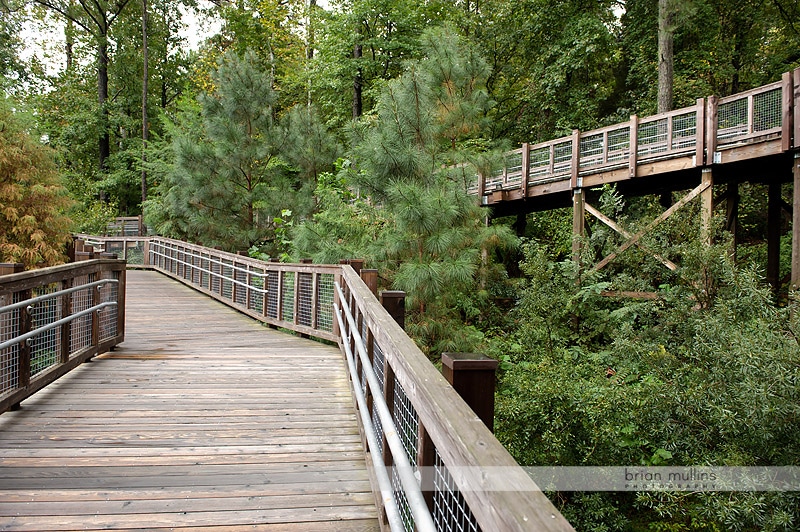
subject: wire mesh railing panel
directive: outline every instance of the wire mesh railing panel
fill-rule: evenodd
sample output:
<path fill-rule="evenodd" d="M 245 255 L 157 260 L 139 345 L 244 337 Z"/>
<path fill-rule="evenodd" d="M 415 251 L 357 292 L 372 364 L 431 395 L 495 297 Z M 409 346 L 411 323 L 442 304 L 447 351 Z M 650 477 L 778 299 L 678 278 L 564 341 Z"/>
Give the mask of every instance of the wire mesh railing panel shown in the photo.
<path fill-rule="evenodd" d="M 419 420 L 416 411 L 399 382 L 395 381 L 394 390 L 393 419 L 407 455 L 412 466 L 417 466 L 417 443 L 419 435 Z"/>
<path fill-rule="evenodd" d="M 504 169 L 501 168 L 492 172 L 492 174 L 487 178 L 485 182 L 485 186 L 486 190 L 497 190 L 502 188 L 504 177 Z"/>
<path fill-rule="evenodd" d="M 637 140 L 638 144 L 637 156 L 641 157 L 665 152 L 669 150 L 668 140 L 668 117 L 656 120 L 638 124 Z"/>
<path fill-rule="evenodd" d="M 267 317 L 275 319 L 279 319 L 278 312 L 278 304 L 280 289 L 280 273 L 277 271 L 271 271 L 268 273 L 267 282 L 268 286 L 267 290 Z"/>
<path fill-rule="evenodd" d="M 265 279 L 264 275 L 266 271 L 262 269 L 254 269 L 250 279 L 250 284 L 255 290 L 250 290 L 250 294 L 248 308 L 252 309 L 263 314 L 264 308 L 264 298 L 263 291 L 265 287 Z"/>
<path fill-rule="evenodd" d="M 281 287 L 282 301 L 281 315 L 280 319 L 284 321 L 291 322 L 294 320 L 294 309 L 295 275 L 293 272 L 288 272 L 283 274 L 283 282 Z"/>
<path fill-rule="evenodd" d="M 506 185 L 509 188 L 518 188 L 522 185 L 523 156 L 521 152 L 517 151 L 505 155 L 505 163 Z"/>
<path fill-rule="evenodd" d="M 603 163 L 604 157 L 605 146 L 603 133 L 599 133 L 580 138 L 580 168 L 584 168 L 598 165 Z"/>
<path fill-rule="evenodd" d="M 383 353 L 376 341 L 373 341 L 373 370 L 380 387 L 380 392 L 383 392 L 385 384 L 385 358 Z M 377 406 L 373 404 L 371 415 L 373 425 L 375 429 L 375 434 L 377 442 L 381 445 L 383 444 L 383 429 L 377 409 Z M 373 393 L 379 393 L 377 390 Z"/>
<path fill-rule="evenodd" d="M 434 487 L 432 515 L 436 530 L 446 532 L 480 532 L 481 529 L 466 502 L 457 487 L 452 477 L 444 464 L 437 450 L 434 461 Z"/>
<path fill-rule="evenodd" d="M 782 90 L 777 88 L 766 92 L 755 94 L 753 97 L 753 132 L 758 133 L 780 128 L 782 124 Z"/>
<path fill-rule="evenodd" d="M 630 156 L 630 127 L 626 127 L 608 131 L 607 136 L 607 148 L 606 163 L 616 163 L 626 161 Z"/>
<path fill-rule="evenodd" d="M 692 148 L 696 147 L 697 140 L 696 136 L 697 132 L 697 111 L 692 112 L 672 117 L 672 137 L 671 150 L 678 150 Z"/>
<path fill-rule="evenodd" d="M 126 242 L 125 256 L 127 263 L 133 265 L 144 265 L 145 247 L 145 243 L 142 241 Z M 117 256 L 123 258 L 122 253 Z"/>
<path fill-rule="evenodd" d="M 19 344 L 14 344 L 0 350 L 0 395 L 19 387 Z M 10 340 L 18 335 L 21 323 L 21 309 L 13 309 L 0 313 L 0 342 L 4 342 Z M 13 294 L 13 296 L 0 296 L 0 306 L 20 301 L 19 294 Z"/>
<path fill-rule="evenodd" d="M 313 291 L 313 273 L 299 272 L 298 277 L 297 297 L 298 299 L 298 309 L 297 324 L 312 327 Z"/>
<path fill-rule="evenodd" d="M 61 319 L 63 304 L 60 295 L 37 303 L 31 306 L 31 330 L 43 329 L 41 333 L 37 334 L 29 340 L 31 359 L 31 377 L 56 364 L 60 361 L 61 341 L 61 329 L 58 327 L 45 330 L 43 328 Z M 36 297 L 55 293 L 60 289 L 60 284 L 54 283 L 34 289 L 32 295 Z"/>
<path fill-rule="evenodd" d="M 566 174 L 570 175 L 573 151 L 572 141 L 570 140 L 553 145 L 553 175 L 558 176 Z"/>
<path fill-rule="evenodd" d="M 316 316 L 317 329 L 328 332 L 333 332 L 333 308 L 335 288 L 335 278 L 333 274 L 319 274 L 318 277 Z"/>
<path fill-rule="evenodd" d="M 192 283 L 197 285 L 201 285 L 202 277 L 202 269 L 201 271 L 202 258 L 193 253 L 191 257 L 192 269 Z"/>
<path fill-rule="evenodd" d="M 747 98 L 742 98 L 720 104 L 717 109 L 717 140 L 719 144 L 748 134 L 748 102 Z"/>
<path fill-rule="evenodd" d="M 415 524 L 410 505 L 402 486 L 397 468 L 391 468 L 391 483 L 395 501 L 401 518 L 404 529 L 407 532 L 413 532 L 415 529 Z"/>
<path fill-rule="evenodd" d="M 529 170 L 528 175 L 530 185 L 541 179 L 546 179 L 550 174 L 550 154 L 551 154 L 549 145 L 532 149 L 529 150 Z"/>
<path fill-rule="evenodd" d="M 210 280 L 211 291 L 215 293 L 221 293 L 221 265 L 215 260 L 211 261 L 210 268 L 211 273 Z"/>
<path fill-rule="evenodd" d="M 222 287 L 221 294 L 225 299 L 232 300 L 233 294 L 233 285 L 232 281 L 233 277 L 233 271 L 231 265 L 231 261 L 222 260 L 221 270 L 222 280 L 221 278 Z"/>
<path fill-rule="evenodd" d="M 233 279 L 236 281 L 234 291 L 235 289 L 235 296 L 234 303 L 242 306 L 246 306 L 248 301 L 248 275 L 244 265 L 235 263 L 233 265 Z"/>
<path fill-rule="evenodd" d="M 101 342 L 114 337 L 118 334 L 117 326 L 118 322 L 118 306 L 107 306 L 99 311 L 99 340 Z M 109 283 L 102 286 L 100 302 L 104 303 L 118 301 L 119 287 L 118 283 Z M 119 272 L 114 272 L 113 278 L 119 280 Z"/>
<path fill-rule="evenodd" d="M 70 346 L 70 355 L 73 356 L 82 349 L 91 346 L 92 342 L 92 316 L 88 314 L 77 318 L 71 322 Z M 86 310 L 92 307 L 92 288 L 85 288 L 72 293 L 72 310 L 73 314 Z M 74 286 L 78 286 L 93 282 L 95 275 L 90 274 L 86 276 L 77 277 L 73 280 Z"/>

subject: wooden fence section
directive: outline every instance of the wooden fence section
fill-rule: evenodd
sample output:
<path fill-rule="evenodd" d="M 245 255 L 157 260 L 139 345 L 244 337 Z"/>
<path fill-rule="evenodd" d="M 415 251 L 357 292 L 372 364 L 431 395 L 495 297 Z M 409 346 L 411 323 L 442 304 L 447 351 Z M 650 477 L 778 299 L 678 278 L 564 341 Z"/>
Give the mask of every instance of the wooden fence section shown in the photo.
<path fill-rule="evenodd" d="M 391 530 L 483 531 L 569 531 L 570 525 L 400 327 L 351 265 L 273 264 L 169 239 L 152 237 L 134 245 L 147 250 L 144 267 L 156 269 L 263 322 L 338 343 L 350 370 L 351 389 L 358 403 L 363 442 L 372 463 L 374 489 L 379 499 L 383 516 Z M 98 245 L 120 245 L 119 239 L 86 238 Z M 129 239 L 121 245 L 135 247 Z"/>
<path fill-rule="evenodd" d="M 0 276 L 0 413 L 16 406 L 23 400 L 62 376 L 88 359 L 109 350 L 124 339 L 125 262 L 118 260 L 101 259 Z"/>
<path fill-rule="evenodd" d="M 660 174 L 781 154 L 800 147 L 800 69 L 783 74 L 781 81 L 731 96 L 700 98 L 694 106 L 644 118 L 634 116 L 627 122 L 587 132 L 575 131 L 569 136 L 534 145 L 524 144 L 521 148 L 507 153 L 502 167 L 488 176 L 477 175 L 467 185 L 469 193 L 481 196 L 481 204 L 489 206 L 502 202 L 566 192 L 576 189 Z"/>
<path fill-rule="evenodd" d="M 0 530 L 180 530 L 187 529 L 356 532 L 378 532 L 378 516 L 342 356 L 336 347 L 275 331 L 154 271 L 128 271 L 126 340 L 115 351 L 98 356 L 24 402 L 21 410 L 0 415 Z"/>

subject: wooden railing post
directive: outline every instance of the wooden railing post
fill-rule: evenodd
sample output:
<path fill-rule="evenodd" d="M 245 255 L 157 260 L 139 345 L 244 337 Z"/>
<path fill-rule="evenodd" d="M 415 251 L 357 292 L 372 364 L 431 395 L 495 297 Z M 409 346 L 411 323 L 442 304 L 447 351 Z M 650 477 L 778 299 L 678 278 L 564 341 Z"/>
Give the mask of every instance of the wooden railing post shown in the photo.
<path fill-rule="evenodd" d="M 360 276 L 365 283 L 369 288 L 372 293 L 377 296 L 378 280 L 378 269 L 362 269 Z"/>
<path fill-rule="evenodd" d="M 26 270 L 23 263 L 0 263 L 0 275 L 4 275 L 16 273 L 20 273 Z"/>
<path fill-rule="evenodd" d="M 706 147 L 706 138 L 705 134 L 706 126 L 706 111 L 705 98 L 698 98 L 696 106 L 696 115 L 695 126 L 696 130 L 695 151 L 695 167 L 701 167 L 705 165 L 706 157 L 705 151 Z"/>
<path fill-rule="evenodd" d="M 481 354 L 473 353 L 442 353 L 442 373 L 446 379 L 489 429 L 493 431 L 495 395 L 495 377 L 498 361 Z"/>
<path fill-rule="evenodd" d="M 628 163 L 629 169 L 629 177 L 632 178 L 636 177 L 638 150 L 638 124 L 639 122 L 637 114 L 630 117 L 629 142 L 629 159 Z"/>
<path fill-rule="evenodd" d="M 781 124 L 782 128 L 781 139 L 781 147 L 784 152 L 789 151 L 792 146 L 792 141 L 791 137 L 793 133 L 793 109 L 794 105 L 793 98 L 793 94 L 794 90 L 792 72 L 785 72 L 782 77 L 782 111 Z"/>
<path fill-rule="evenodd" d="M 581 187 L 578 181 L 580 168 L 580 141 L 581 131 L 576 129 L 577 130 L 573 130 L 572 139 L 571 169 L 570 177 L 571 181 L 571 186 L 573 189 Z"/>
<path fill-rule="evenodd" d="M 705 164 L 710 165 L 716 163 L 716 156 L 715 158 L 717 143 L 718 109 L 717 105 L 718 101 L 717 97 L 712 95 L 707 99 L 706 122 L 705 132 L 706 136 L 706 153 Z"/>
<path fill-rule="evenodd" d="M 401 328 L 405 329 L 405 300 L 406 294 L 404 291 L 390 290 L 386 290 L 381 293 L 380 298 L 381 304 L 398 324 Z"/>
<path fill-rule="evenodd" d="M 61 325 L 61 350 L 60 363 L 67 363 L 69 360 L 71 343 L 72 323 L 71 322 Z M 62 295 L 62 306 L 61 313 L 62 317 L 67 317 L 72 315 L 73 305 L 72 303 L 73 299 L 71 293 Z M 71 278 L 63 280 L 61 288 L 66 290 L 72 287 L 74 279 Z"/>
<path fill-rule="evenodd" d="M 31 378 L 31 338 L 22 342 L 19 347 L 18 370 L 18 389 L 23 389 L 29 386 Z M 33 309 L 32 305 L 19 310 L 19 337 L 31 331 L 32 325 Z M 31 298 L 32 294 L 32 290 L 28 289 L 20 292 L 20 300 L 26 300 Z M 22 406 L 19 402 L 11 406 L 10 410 L 17 410 Z"/>
<path fill-rule="evenodd" d="M 521 185 L 523 199 L 528 197 L 528 184 L 530 172 L 530 148 L 528 143 L 522 143 L 522 162 Z"/>

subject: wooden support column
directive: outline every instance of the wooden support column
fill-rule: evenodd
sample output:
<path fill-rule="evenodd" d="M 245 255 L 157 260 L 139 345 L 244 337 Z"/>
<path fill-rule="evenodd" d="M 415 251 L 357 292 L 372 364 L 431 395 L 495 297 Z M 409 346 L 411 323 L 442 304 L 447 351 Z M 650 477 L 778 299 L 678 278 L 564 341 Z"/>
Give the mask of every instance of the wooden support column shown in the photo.
<path fill-rule="evenodd" d="M 737 183 L 729 183 L 726 196 L 726 230 L 731 233 L 732 241 L 731 257 L 736 260 L 738 244 L 738 240 L 737 236 L 738 230 L 738 211 L 740 198 L 739 193 L 739 188 Z"/>
<path fill-rule="evenodd" d="M 701 228 L 703 240 L 709 245 L 712 243 L 712 229 L 713 207 L 713 173 L 711 168 L 704 168 L 702 171 L 702 185 L 707 186 L 701 194 L 702 205 L 701 206 Z"/>
<path fill-rule="evenodd" d="M 791 289 L 800 289 L 800 153 L 795 153 L 793 163 L 793 199 L 792 222 L 792 254 L 791 285 Z"/>
<path fill-rule="evenodd" d="M 445 378 L 489 429 L 493 431 L 495 397 L 495 377 L 499 362 L 482 354 L 472 353 L 442 353 L 442 373 Z"/>
<path fill-rule="evenodd" d="M 585 199 L 583 189 L 575 189 L 573 192 L 573 230 L 572 253 L 574 262 L 580 262 L 582 240 L 585 230 Z"/>
<path fill-rule="evenodd" d="M 781 184 L 773 182 L 768 185 L 768 206 L 767 237 L 767 282 L 772 287 L 773 293 L 777 294 L 780 287 L 780 226 L 782 206 L 781 203 Z"/>

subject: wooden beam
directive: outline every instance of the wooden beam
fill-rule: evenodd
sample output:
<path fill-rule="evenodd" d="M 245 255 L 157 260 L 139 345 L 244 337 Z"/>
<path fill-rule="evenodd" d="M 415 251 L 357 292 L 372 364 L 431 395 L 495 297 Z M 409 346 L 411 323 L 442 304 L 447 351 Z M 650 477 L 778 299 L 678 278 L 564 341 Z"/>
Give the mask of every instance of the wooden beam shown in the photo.
<path fill-rule="evenodd" d="M 599 263 L 593 267 L 593 271 L 599 271 L 632 245 L 636 244 L 642 237 L 677 211 L 693 199 L 710 188 L 710 183 L 704 182 L 694 189 L 645 227 L 620 246 L 617 250 L 606 257 Z"/>
<path fill-rule="evenodd" d="M 713 172 L 711 168 L 703 168 L 702 173 L 702 182 L 701 186 L 705 186 L 702 192 L 701 223 L 701 230 L 703 234 L 703 238 L 709 246 L 712 240 L 712 221 L 714 204 L 713 199 Z"/>
<path fill-rule="evenodd" d="M 582 189 L 575 189 L 573 192 L 573 232 L 572 249 L 573 261 L 580 262 L 582 239 L 584 235 L 585 225 L 585 197 Z"/>
<path fill-rule="evenodd" d="M 572 139 L 572 150 L 571 167 L 570 182 L 572 188 L 578 188 L 578 180 L 580 165 L 580 130 L 573 130 Z"/>
<path fill-rule="evenodd" d="M 772 287 L 773 293 L 777 293 L 780 287 L 780 232 L 781 210 L 780 201 L 781 187 L 780 183 L 769 183 L 768 192 L 767 248 L 767 282 Z"/>
<path fill-rule="evenodd" d="M 793 72 L 793 131 L 794 129 L 793 138 L 793 148 L 800 148 L 800 68 L 796 68 Z"/>
<path fill-rule="evenodd" d="M 793 95 L 794 92 L 792 72 L 785 72 L 782 77 L 782 116 L 781 149 L 785 152 L 790 150 L 792 146 L 793 124 L 793 110 L 794 106 Z"/>
<path fill-rule="evenodd" d="M 696 139 L 695 143 L 696 147 L 695 156 L 695 167 L 703 167 L 706 163 L 705 151 L 706 145 L 706 139 L 705 135 L 706 127 L 706 106 L 704 98 L 697 99 L 696 124 Z"/>
<path fill-rule="evenodd" d="M 615 222 L 593 207 L 589 204 L 585 202 L 585 209 L 597 219 L 627 239 L 633 238 L 632 234 L 624 229 Z M 676 271 L 678 267 L 675 263 L 649 250 L 639 242 L 636 242 L 636 245 L 646 252 L 652 255 L 656 259 L 672 271 Z"/>

